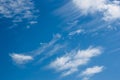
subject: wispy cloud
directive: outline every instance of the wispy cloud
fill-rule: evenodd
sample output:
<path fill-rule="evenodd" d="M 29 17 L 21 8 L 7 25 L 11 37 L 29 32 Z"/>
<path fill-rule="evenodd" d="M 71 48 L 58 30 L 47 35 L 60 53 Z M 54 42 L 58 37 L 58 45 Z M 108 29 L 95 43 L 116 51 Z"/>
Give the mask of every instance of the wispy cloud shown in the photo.
<path fill-rule="evenodd" d="M 32 52 L 34 56 L 40 55 L 42 53 L 55 45 L 57 42 L 58 41 L 61 39 L 61 35 L 59 34 L 55 34 L 52 39 L 52 40 L 47 43 L 45 43 L 40 47 L 37 49 L 32 51 L 31 54 Z"/>
<path fill-rule="evenodd" d="M 101 54 L 102 53 L 102 49 L 99 47 L 93 48 L 91 47 L 85 50 L 77 50 L 73 51 L 70 53 L 58 58 L 54 61 L 50 63 L 49 67 L 54 69 L 58 71 L 59 72 L 63 72 L 62 75 L 63 76 L 67 76 L 74 73 L 74 72 L 78 71 L 78 68 L 83 65 L 87 64 L 91 59 L 92 58 Z"/>
<path fill-rule="evenodd" d="M 37 16 L 33 14 L 38 10 L 35 10 L 34 4 L 32 0 L 0 0 L 0 14 L 1 16 L 0 17 L 5 18 L 3 17 L 8 18 L 12 18 L 13 20 L 13 22 L 20 22 L 24 19 L 29 19 L 27 20 L 35 18 Z"/>
<path fill-rule="evenodd" d="M 13 61 L 17 64 L 24 64 L 34 59 L 33 58 L 33 57 L 28 55 L 20 54 L 13 53 L 11 54 L 10 55 Z"/>
<path fill-rule="evenodd" d="M 99 73 L 103 71 L 104 67 L 102 66 L 93 66 L 95 67 L 88 68 L 84 71 L 81 73 L 81 75 L 83 78 L 83 80 L 89 80 L 90 77 L 94 76 L 94 75 Z"/>
<path fill-rule="evenodd" d="M 68 34 L 70 36 L 77 35 L 83 32 L 85 30 L 79 29 L 74 31 L 73 31 Z"/>
<path fill-rule="evenodd" d="M 119 1 L 113 0 L 114 1 L 106 0 L 98 0 L 93 2 L 92 0 L 83 0 L 85 1 L 81 0 L 73 0 L 73 2 L 78 9 L 81 9 L 79 10 L 83 13 L 82 14 L 86 15 L 90 13 L 90 14 L 97 13 L 97 12 L 102 13 L 103 17 L 104 20 L 107 21 L 113 20 L 120 19 L 120 13 L 119 15 L 120 11 L 120 4 L 119 6 L 120 2 Z"/>
<path fill-rule="evenodd" d="M 114 29 L 115 27 L 117 30 L 116 26 L 113 25 L 113 23 L 116 24 L 118 24 L 120 19 L 120 1 L 116 0 L 98 0 L 93 2 L 92 0 L 69 0 L 71 1 L 67 1 L 64 5 L 60 7 L 56 10 L 55 9 L 54 14 L 59 16 L 59 17 L 63 19 L 63 23 L 59 25 L 64 26 L 66 26 L 63 28 L 65 28 L 64 30 L 69 33 L 70 33 L 69 36 L 70 35 L 74 34 L 70 32 L 74 32 L 75 30 L 84 29 L 85 31 L 85 33 L 89 33 L 98 32 L 98 31 L 107 29 L 109 25 L 110 26 Z M 94 4 L 95 3 L 97 4 Z M 70 8 L 72 9 L 69 9 Z"/>
<path fill-rule="evenodd" d="M 109 27 L 107 26 L 112 26 L 109 28 L 113 29 L 117 29 L 116 26 L 113 25 L 113 23 L 115 24 L 119 24 L 120 16 L 120 1 L 118 0 L 98 0 L 93 2 L 92 0 L 70 0 L 72 1 L 67 1 L 67 3 L 60 7 L 56 10 L 55 10 L 54 14 L 57 15 L 59 15 L 62 19 L 63 17 L 63 21 L 64 25 L 61 24 L 61 26 L 66 26 L 66 30 L 67 29 L 69 33 L 74 31 L 77 27 L 78 30 L 82 28 L 83 29 L 84 29 L 86 33 L 89 32 L 87 33 L 91 32 L 89 33 L 97 32 L 101 30 L 104 30 Z M 71 28 L 71 32 L 70 30 Z M 94 4 L 95 3 L 97 4 Z M 69 9 L 70 8 L 72 9 Z"/>
<path fill-rule="evenodd" d="M 47 48 L 45 50 L 46 55 L 41 58 L 40 58 L 38 62 L 42 62 L 44 60 L 52 56 L 54 56 L 55 54 L 59 54 L 60 51 L 62 51 L 63 49 L 65 49 L 66 46 L 68 45 L 65 43 L 65 44 L 54 44 L 53 46 L 50 46 L 48 49 Z M 46 51 L 47 50 L 47 51 Z M 44 53 L 44 52 L 43 52 Z M 44 55 L 44 54 L 43 55 Z"/>
<path fill-rule="evenodd" d="M 10 54 L 10 55 L 14 62 L 18 63 L 19 64 L 24 64 L 30 60 L 32 60 L 34 56 L 35 60 L 37 56 L 38 61 L 37 59 L 37 62 L 40 62 L 50 57 L 51 56 L 55 55 L 56 51 L 58 54 L 58 50 L 59 51 L 65 47 L 67 45 L 65 44 L 61 44 L 57 42 L 61 39 L 61 35 L 59 34 L 57 34 L 53 36 L 52 40 L 51 40 L 47 43 L 41 44 L 41 46 L 39 48 L 29 52 L 18 53 L 14 54 Z M 28 54 L 32 56 L 25 55 Z M 42 58 L 39 56 L 44 56 Z M 42 54 L 45 53 L 47 54 Z"/>

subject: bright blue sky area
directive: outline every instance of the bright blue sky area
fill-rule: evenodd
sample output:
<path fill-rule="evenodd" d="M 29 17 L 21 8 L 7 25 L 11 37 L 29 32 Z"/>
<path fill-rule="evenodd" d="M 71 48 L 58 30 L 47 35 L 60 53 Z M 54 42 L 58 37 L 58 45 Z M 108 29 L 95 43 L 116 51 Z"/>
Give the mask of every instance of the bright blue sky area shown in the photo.
<path fill-rule="evenodd" d="M 120 57 L 120 28 L 120 1 L 112 0 L 113 1 L 101 0 L 95 0 L 96 5 L 90 0 L 50 0 L 12 0 L 10 1 L 6 0 L 4 1 L 0 1 L 0 79 L 3 80 L 74 80 L 119 80 L 120 78 L 119 73 L 120 75 L 120 63 L 119 65 Z M 9 6 L 14 3 L 16 6 Z"/>

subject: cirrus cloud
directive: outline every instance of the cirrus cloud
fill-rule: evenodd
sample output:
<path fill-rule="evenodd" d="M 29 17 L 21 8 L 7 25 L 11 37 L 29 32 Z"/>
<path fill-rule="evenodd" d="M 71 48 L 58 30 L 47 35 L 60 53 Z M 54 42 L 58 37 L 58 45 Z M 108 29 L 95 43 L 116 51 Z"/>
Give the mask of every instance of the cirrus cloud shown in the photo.
<path fill-rule="evenodd" d="M 82 14 L 86 15 L 90 13 L 92 14 L 95 13 L 99 12 L 102 13 L 103 17 L 103 18 L 105 21 L 109 21 L 113 20 L 120 19 L 120 13 L 119 15 L 120 11 L 120 1 L 114 0 L 113 1 L 107 0 L 94 0 L 96 1 L 90 0 L 74 0 L 72 1 L 74 5 L 75 3 L 75 6 L 79 9 L 81 9 L 79 10 L 83 13 Z"/>
<path fill-rule="evenodd" d="M 67 76 L 74 73 L 75 72 L 79 71 L 79 67 L 84 65 L 88 63 L 91 59 L 92 58 L 97 56 L 101 54 L 102 53 L 102 49 L 100 47 L 92 48 L 91 47 L 85 50 L 72 51 L 72 52 L 68 54 L 58 58 L 54 61 L 50 63 L 49 67 L 54 69 L 59 72 L 63 72 L 62 75 L 63 76 Z"/>
<path fill-rule="evenodd" d="M 32 19 L 36 17 L 34 14 L 37 10 L 35 10 L 34 4 L 32 0 L 0 0 L 0 18 L 5 18 L 3 17 L 8 18 L 12 18 L 13 20 L 13 22 L 20 22 L 24 19 Z"/>
<path fill-rule="evenodd" d="M 94 75 L 99 73 L 103 71 L 104 67 L 102 66 L 93 66 L 95 67 L 88 68 L 84 71 L 81 73 L 81 75 L 83 78 L 83 80 L 88 80 L 91 76 L 95 76 Z"/>
<path fill-rule="evenodd" d="M 24 64 L 28 62 L 29 61 L 33 60 L 33 57 L 28 55 L 20 54 L 12 53 L 14 54 L 10 54 L 11 57 L 14 62 L 18 64 Z"/>

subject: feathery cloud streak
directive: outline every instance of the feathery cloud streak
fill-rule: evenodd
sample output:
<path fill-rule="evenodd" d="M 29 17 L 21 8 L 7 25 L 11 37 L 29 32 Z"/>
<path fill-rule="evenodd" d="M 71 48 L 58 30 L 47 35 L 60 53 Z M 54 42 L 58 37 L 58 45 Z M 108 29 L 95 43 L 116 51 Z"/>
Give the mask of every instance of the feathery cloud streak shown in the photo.
<path fill-rule="evenodd" d="M 74 72 L 79 71 L 78 68 L 83 65 L 87 64 L 91 59 L 92 58 L 101 54 L 102 53 L 102 49 L 100 47 L 92 48 L 91 47 L 85 50 L 81 50 L 73 51 L 70 53 L 58 58 L 54 61 L 51 63 L 50 63 L 49 67 L 54 69 L 58 71 L 59 72 L 63 72 L 62 75 L 63 76 L 67 76 L 74 73 Z"/>
<path fill-rule="evenodd" d="M 93 66 L 95 67 L 88 68 L 84 71 L 81 73 L 81 75 L 83 78 L 83 80 L 89 80 L 90 77 L 94 76 L 94 75 L 99 73 L 103 71 L 104 67 L 102 66 Z"/>
<path fill-rule="evenodd" d="M 24 64 L 34 59 L 33 58 L 33 57 L 28 55 L 18 54 L 14 53 L 9 55 L 11 56 L 11 57 L 13 61 L 17 64 Z"/>
<path fill-rule="evenodd" d="M 7 18 L 12 18 L 13 20 L 13 22 L 20 22 L 24 19 L 32 19 L 36 17 L 34 14 L 37 10 L 35 10 L 34 4 L 32 0 L 0 0 L 0 14 L 3 19 L 4 17 Z"/>
<path fill-rule="evenodd" d="M 96 1 L 90 0 L 73 0 L 73 2 L 78 9 L 81 9 L 79 10 L 83 13 L 82 14 L 86 15 L 90 13 L 92 14 L 95 13 L 99 12 L 102 13 L 103 17 L 104 20 L 107 21 L 113 20 L 120 19 L 120 13 L 119 15 L 120 11 L 120 1 L 112 0 L 114 1 L 106 0 L 94 0 Z"/>

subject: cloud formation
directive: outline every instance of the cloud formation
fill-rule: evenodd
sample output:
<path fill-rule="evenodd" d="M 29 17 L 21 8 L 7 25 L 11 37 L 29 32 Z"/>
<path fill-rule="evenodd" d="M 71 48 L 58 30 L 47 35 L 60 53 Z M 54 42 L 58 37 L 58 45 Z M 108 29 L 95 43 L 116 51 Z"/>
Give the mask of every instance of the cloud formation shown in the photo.
<path fill-rule="evenodd" d="M 82 29 L 78 29 L 78 30 L 73 31 L 68 34 L 70 36 L 82 33 L 84 31 Z"/>
<path fill-rule="evenodd" d="M 24 64 L 31 60 L 33 60 L 33 56 L 35 59 L 40 59 L 35 61 L 37 61 L 37 63 L 38 63 L 56 54 L 56 52 L 57 54 L 59 50 L 60 52 L 60 50 L 65 48 L 67 44 L 66 43 L 62 44 L 57 42 L 60 40 L 61 40 L 61 35 L 59 34 L 55 34 L 52 39 L 53 40 L 51 40 L 47 43 L 41 43 L 41 46 L 37 49 L 33 50 L 29 52 L 17 53 L 10 54 L 10 55 L 14 62 L 16 62 L 18 64 Z M 25 55 L 25 54 L 29 54 L 29 55 Z M 30 54 L 32 56 L 29 56 Z"/>
<path fill-rule="evenodd" d="M 53 47 L 57 45 L 58 45 L 57 42 L 58 41 L 61 39 L 61 35 L 59 34 L 55 34 L 52 39 L 52 40 L 47 43 L 45 43 L 40 47 L 38 49 L 34 50 L 31 52 L 29 52 L 34 54 L 34 56 L 40 55 L 40 54 L 45 52 L 46 50 L 49 51 L 49 48 Z M 57 50 L 57 49 L 53 51 L 51 52 L 53 52 Z M 57 48 L 57 47 L 56 46 L 56 48 Z"/>
<path fill-rule="evenodd" d="M 91 59 L 92 58 L 101 54 L 102 53 L 102 49 L 99 47 L 93 48 L 91 47 L 85 50 L 79 50 L 75 51 L 77 50 L 71 52 L 71 53 L 65 55 L 56 59 L 56 60 L 51 63 L 50 63 L 49 67 L 54 69 L 59 72 L 63 72 L 62 75 L 63 76 L 67 76 L 74 73 L 74 72 L 78 71 L 78 68 L 83 65 L 87 64 Z"/>
<path fill-rule="evenodd" d="M 18 54 L 14 53 L 9 55 L 11 56 L 11 57 L 13 61 L 17 64 L 24 64 L 28 62 L 29 61 L 33 60 L 33 57 L 28 55 Z"/>
<path fill-rule="evenodd" d="M 14 22 L 20 22 L 24 19 L 31 19 L 35 18 L 34 12 L 35 12 L 34 4 L 33 4 L 32 0 L 0 0 L 0 14 L 1 16 L 0 17 L 10 18 L 14 19 Z"/>
<path fill-rule="evenodd" d="M 90 0 L 74 0 L 72 1 L 79 10 L 80 8 L 80 10 L 84 16 L 85 15 L 86 15 L 90 13 L 91 14 L 99 12 L 102 13 L 103 17 L 103 18 L 105 21 L 109 21 L 113 20 L 120 19 L 120 13 L 119 15 L 120 11 L 120 1 L 114 0 L 113 1 L 107 0 L 94 0 L 96 1 Z"/>
<path fill-rule="evenodd" d="M 103 71 L 104 67 L 102 66 L 93 66 L 95 67 L 88 68 L 84 71 L 81 73 L 81 75 L 83 78 L 83 80 L 89 80 L 90 77 L 94 76 L 94 75 L 99 73 Z"/>

